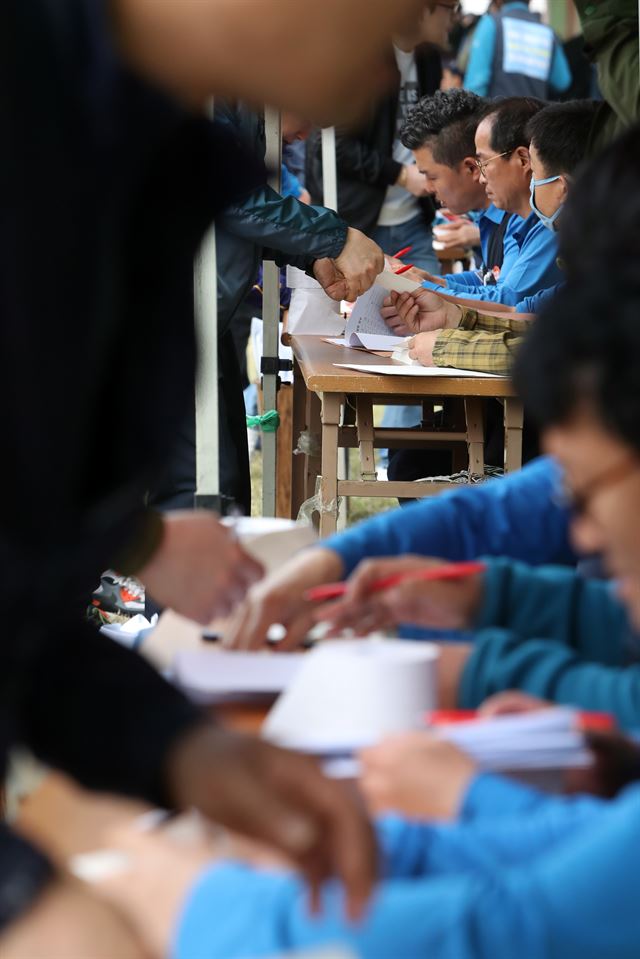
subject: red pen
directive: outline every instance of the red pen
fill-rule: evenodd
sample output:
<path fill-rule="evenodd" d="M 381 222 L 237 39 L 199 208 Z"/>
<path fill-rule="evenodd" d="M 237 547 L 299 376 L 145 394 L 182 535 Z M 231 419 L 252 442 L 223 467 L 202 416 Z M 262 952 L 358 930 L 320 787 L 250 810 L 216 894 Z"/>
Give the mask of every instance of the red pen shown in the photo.
<path fill-rule="evenodd" d="M 412 244 L 408 246 L 401 249 L 393 255 L 393 258 L 400 258 L 405 255 L 409 253 L 413 248 Z"/>
<path fill-rule="evenodd" d="M 459 579 L 485 571 L 486 566 L 483 562 L 471 561 L 469 562 L 455 563 L 431 568 L 431 569 L 399 573 L 374 581 L 370 588 L 370 592 L 378 592 L 404 582 L 413 580 L 430 581 L 442 581 Z M 346 583 L 342 582 L 323 585 L 309 589 L 304 594 L 304 599 L 311 601 L 322 601 L 337 598 L 345 594 L 347 587 Z"/>
<path fill-rule="evenodd" d="M 406 272 L 412 268 L 413 268 L 413 264 L 409 264 L 401 267 L 394 271 L 395 276 L 396 275 L 400 275 Z"/>

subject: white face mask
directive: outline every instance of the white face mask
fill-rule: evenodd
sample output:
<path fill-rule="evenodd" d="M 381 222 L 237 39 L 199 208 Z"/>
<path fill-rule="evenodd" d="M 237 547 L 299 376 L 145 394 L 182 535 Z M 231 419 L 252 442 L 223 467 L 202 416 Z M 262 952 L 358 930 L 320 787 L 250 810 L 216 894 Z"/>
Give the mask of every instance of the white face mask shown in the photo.
<path fill-rule="evenodd" d="M 538 186 L 542 186 L 561 179 L 561 175 L 558 175 L 537 180 L 532 176 L 530 183 L 530 204 L 531 208 L 544 225 L 545 227 L 554 232 L 556 231 L 555 223 L 563 209 L 564 203 L 560 204 L 557 210 L 549 217 L 542 213 L 537 207 L 535 203 L 535 190 Z"/>

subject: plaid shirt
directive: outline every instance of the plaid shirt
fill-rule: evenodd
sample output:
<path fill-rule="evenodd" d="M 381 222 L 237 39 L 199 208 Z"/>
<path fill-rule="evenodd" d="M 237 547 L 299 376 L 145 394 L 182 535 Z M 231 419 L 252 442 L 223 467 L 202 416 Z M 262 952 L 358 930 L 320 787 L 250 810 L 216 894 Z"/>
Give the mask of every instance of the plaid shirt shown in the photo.
<path fill-rule="evenodd" d="M 438 334 L 432 352 L 434 365 L 442 367 L 452 367 L 505 375 L 509 375 L 516 352 L 532 321 L 523 319 L 513 314 L 505 313 L 500 317 L 483 314 L 471 309 L 464 309 L 458 328 L 443 330 Z"/>

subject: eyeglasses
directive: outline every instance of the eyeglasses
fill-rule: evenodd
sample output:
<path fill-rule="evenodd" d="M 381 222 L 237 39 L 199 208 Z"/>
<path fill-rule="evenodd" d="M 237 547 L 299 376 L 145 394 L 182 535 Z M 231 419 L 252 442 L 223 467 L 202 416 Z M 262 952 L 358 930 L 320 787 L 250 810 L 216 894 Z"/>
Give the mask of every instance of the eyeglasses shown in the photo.
<path fill-rule="evenodd" d="M 462 2 L 457 2 L 453 4 L 449 4 L 441 2 L 437 2 L 434 6 L 439 7 L 449 10 L 452 15 L 456 16 L 460 14 L 462 10 Z"/>
<path fill-rule="evenodd" d="M 562 488 L 561 494 L 562 504 L 570 509 L 574 517 L 583 517 L 587 514 L 589 505 L 595 494 L 605 489 L 618 484 L 640 469 L 638 461 L 625 458 L 622 462 L 617 463 L 605 470 L 586 484 L 578 491 L 573 490 L 566 486 Z"/>
<path fill-rule="evenodd" d="M 486 160 L 482 160 L 475 158 L 475 163 L 479 170 L 482 175 L 486 178 L 486 168 L 489 163 L 496 159 L 509 155 L 514 152 L 511 150 L 509 151 L 505 151 L 496 155 L 490 157 Z"/>

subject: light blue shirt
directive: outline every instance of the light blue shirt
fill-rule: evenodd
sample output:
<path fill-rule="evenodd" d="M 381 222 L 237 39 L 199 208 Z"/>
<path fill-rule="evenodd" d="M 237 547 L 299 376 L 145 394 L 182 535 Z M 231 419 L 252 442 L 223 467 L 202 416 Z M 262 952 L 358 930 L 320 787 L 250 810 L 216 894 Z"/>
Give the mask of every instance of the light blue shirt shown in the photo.
<path fill-rule="evenodd" d="M 473 36 L 469 60 L 464 80 L 464 88 L 481 96 L 487 96 L 491 83 L 496 37 L 496 23 L 493 17 L 487 14 L 480 19 Z M 563 92 L 569 88 L 572 79 L 571 72 L 561 45 L 557 41 L 554 45 L 554 50 L 549 79 L 549 85 L 555 92 Z M 519 2 L 506 3 L 503 9 L 506 13 L 511 9 L 527 9 L 526 4 Z"/>
<path fill-rule="evenodd" d="M 323 888 L 321 915 L 310 916 L 307 891 L 300 880 L 288 873 L 257 871 L 235 863 L 220 864 L 204 871 L 189 894 L 179 922 L 171 954 L 176 959 L 258 959 L 300 949 L 342 944 L 361 959 L 514 959 L 636 959 L 640 954 L 640 923 L 638 919 L 638 892 L 640 877 L 640 786 L 631 786 L 612 803 L 588 797 L 562 798 L 548 796 L 493 776 L 480 775 L 468 789 L 459 824 L 441 826 L 408 823 L 394 818 L 379 824 L 384 876 L 362 922 L 350 923 L 345 919 L 343 889 L 335 882 Z"/>
<path fill-rule="evenodd" d="M 504 245 L 504 258 L 499 279 L 495 286 L 478 286 L 474 288 L 465 281 L 459 282 L 456 274 L 448 274 L 446 292 L 469 299 L 502 303 L 514 306 L 526 298 L 556 285 L 564 279 L 557 263 L 558 237 L 554 232 L 546 228 L 533 211 L 526 220 L 514 215 L 507 229 Z M 443 292 L 443 287 L 425 280 L 423 286 L 436 292 Z"/>

